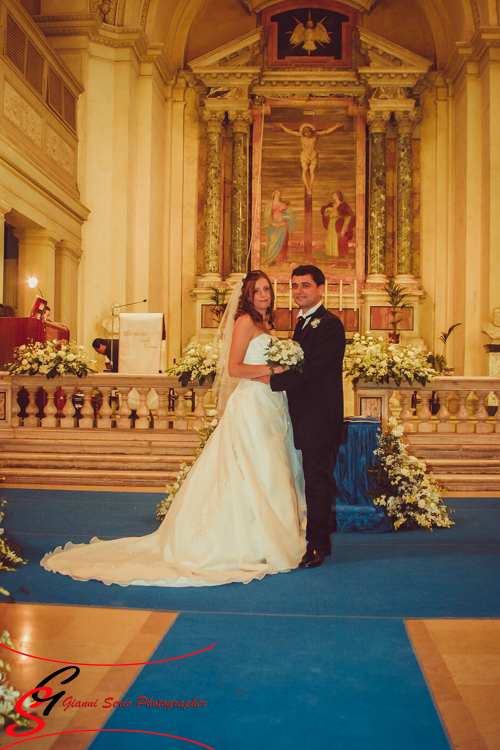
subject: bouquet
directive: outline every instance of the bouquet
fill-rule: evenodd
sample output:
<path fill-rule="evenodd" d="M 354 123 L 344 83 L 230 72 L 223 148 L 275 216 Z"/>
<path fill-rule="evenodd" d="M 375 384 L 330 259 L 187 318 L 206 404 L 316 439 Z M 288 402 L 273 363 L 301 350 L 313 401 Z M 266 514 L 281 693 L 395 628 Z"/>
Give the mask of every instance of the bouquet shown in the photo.
<path fill-rule="evenodd" d="M 190 344 L 184 349 L 182 358 L 165 372 L 169 375 L 177 375 L 182 386 L 185 387 L 192 385 L 197 379 L 200 385 L 204 384 L 205 380 L 209 383 L 213 383 L 216 373 L 218 360 L 220 352 L 220 342 L 217 346 L 212 343 L 204 344 L 195 341 Z"/>
<path fill-rule="evenodd" d="M 302 371 L 304 359 L 304 354 L 300 345 L 295 341 L 291 339 L 274 339 L 268 346 L 266 351 L 267 357 L 267 364 L 273 373 L 276 366 L 286 366 L 291 369 Z"/>
<path fill-rule="evenodd" d="M 83 346 L 79 346 L 74 342 L 70 342 L 53 340 L 46 343 L 37 342 L 17 347 L 14 351 L 14 361 L 7 366 L 11 376 L 26 374 L 31 376 L 40 374 L 45 375 L 47 379 L 51 379 L 69 374 L 81 378 L 95 371 L 96 362 L 88 357 L 83 350 Z"/>
<path fill-rule="evenodd" d="M 454 523 L 449 516 L 449 511 L 442 501 L 442 489 L 432 475 L 426 473 L 426 463 L 408 454 L 406 447 L 402 440 L 403 428 L 394 417 L 390 417 L 387 431 L 381 432 L 378 437 L 379 447 L 373 452 L 378 458 L 376 465 L 367 468 L 378 489 L 370 491 L 376 505 L 381 505 L 388 518 L 393 521 L 395 530 L 402 526 L 407 530 L 422 528 L 432 531 L 434 527 L 448 528 Z"/>

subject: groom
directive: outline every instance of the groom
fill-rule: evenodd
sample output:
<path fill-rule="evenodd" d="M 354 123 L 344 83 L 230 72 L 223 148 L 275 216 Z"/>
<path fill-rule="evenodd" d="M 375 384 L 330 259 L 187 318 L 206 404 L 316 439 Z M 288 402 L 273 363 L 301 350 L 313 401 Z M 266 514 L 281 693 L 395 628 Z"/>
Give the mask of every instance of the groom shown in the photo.
<path fill-rule="evenodd" d="M 307 551 L 298 567 L 304 568 L 318 567 L 331 552 L 331 532 L 332 479 L 339 445 L 341 441 L 343 422 L 343 402 L 342 367 L 345 345 L 345 334 L 343 326 L 339 318 L 325 309 L 321 302 L 326 278 L 320 269 L 312 265 L 301 265 L 292 272 L 292 295 L 300 310 L 293 337 L 303 348 L 305 360 L 302 372 L 291 370 L 267 378 L 273 391 L 286 391 L 294 434 L 295 445 L 302 453 L 307 509 Z"/>

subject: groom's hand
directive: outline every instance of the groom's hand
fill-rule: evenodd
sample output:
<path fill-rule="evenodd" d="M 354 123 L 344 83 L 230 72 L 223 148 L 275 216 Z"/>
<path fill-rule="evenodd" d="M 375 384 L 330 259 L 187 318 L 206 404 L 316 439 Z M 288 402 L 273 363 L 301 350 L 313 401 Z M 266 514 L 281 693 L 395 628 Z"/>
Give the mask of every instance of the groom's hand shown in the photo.
<path fill-rule="evenodd" d="M 260 377 L 254 378 L 251 379 L 257 381 L 258 381 L 268 385 L 270 384 L 270 380 L 271 376 L 269 375 L 265 375 Z"/>

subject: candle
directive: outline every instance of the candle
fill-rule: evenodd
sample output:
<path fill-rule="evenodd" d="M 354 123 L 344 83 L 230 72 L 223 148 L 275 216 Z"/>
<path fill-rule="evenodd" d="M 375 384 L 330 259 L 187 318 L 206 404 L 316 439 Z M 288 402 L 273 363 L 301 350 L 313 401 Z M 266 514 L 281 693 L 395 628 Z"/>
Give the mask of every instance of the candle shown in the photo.
<path fill-rule="evenodd" d="M 326 279 L 325 281 L 325 293 L 324 291 L 325 297 L 325 306 L 328 310 L 328 283 Z"/>
<path fill-rule="evenodd" d="M 343 307 L 343 284 L 342 280 L 340 280 L 339 289 L 339 311 L 342 311 Z"/>
<path fill-rule="evenodd" d="M 355 278 L 354 283 L 354 311 L 358 310 L 357 309 L 357 281 Z"/>
<path fill-rule="evenodd" d="M 292 283 L 290 278 L 289 283 L 289 309 L 291 312 L 292 308 Z"/>
<path fill-rule="evenodd" d="M 276 311 L 277 307 L 277 281 L 275 277 L 274 282 L 274 308 Z"/>

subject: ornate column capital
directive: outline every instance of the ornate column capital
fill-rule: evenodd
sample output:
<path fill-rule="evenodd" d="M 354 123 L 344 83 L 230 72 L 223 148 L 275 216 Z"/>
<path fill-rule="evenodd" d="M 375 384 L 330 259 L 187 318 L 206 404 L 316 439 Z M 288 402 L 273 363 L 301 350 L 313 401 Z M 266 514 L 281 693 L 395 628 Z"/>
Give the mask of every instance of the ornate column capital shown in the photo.
<path fill-rule="evenodd" d="M 391 116 L 391 110 L 370 110 L 367 114 L 367 120 L 369 128 L 371 134 L 378 133 L 386 133 L 386 128 Z"/>
<path fill-rule="evenodd" d="M 78 265 L 80 261 L 83 254 L 83 250 L 71 242 L 66 240 L 62 240 L 56 244 L 56 255 L 66 256 Z"/>
<path fill-rule="evenodd" d="M 405 134 L 412 133 L 415 126 L 420 120 L 419 112 L 415 110 L 403 110 L 394 112 L 394 116 L 397 123 L 398 133 Z"/>
<path fill-rule="evenodd" d="M 249 127 L 252 121 L 252 115 L 250 111 L 246 110 L 232 110 L 228 112 L 228 116 L 234 133 L 242 133 L 248 135 L 249 131 Z"/>
<path fill-rule="evenodd" d="M 205 110 L 203 113 L 203 119 L 206 125 L 207 133 L 219 135 L 222 131 L 222 125 L 225 118 L 225 111 L 221 110 Z"/>

